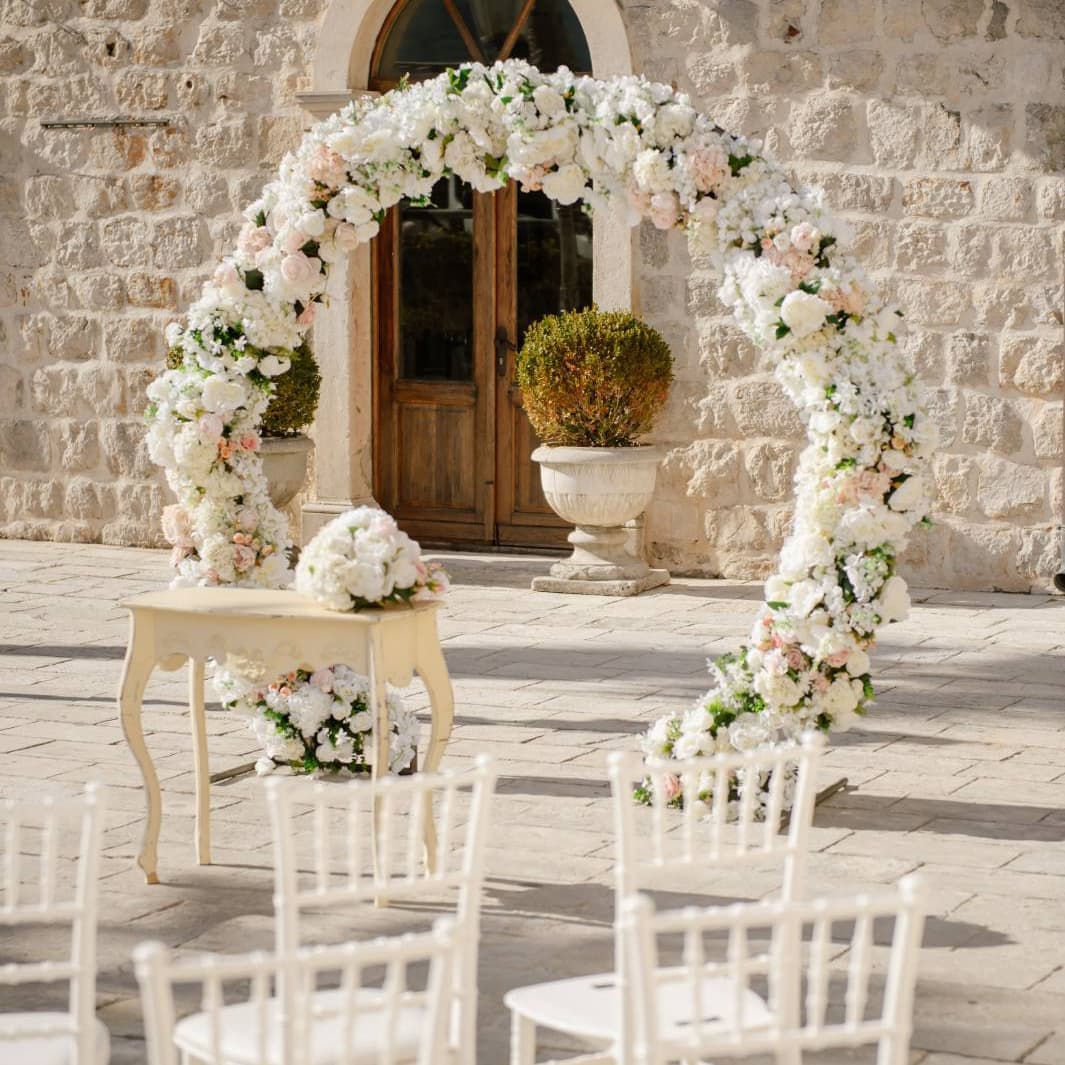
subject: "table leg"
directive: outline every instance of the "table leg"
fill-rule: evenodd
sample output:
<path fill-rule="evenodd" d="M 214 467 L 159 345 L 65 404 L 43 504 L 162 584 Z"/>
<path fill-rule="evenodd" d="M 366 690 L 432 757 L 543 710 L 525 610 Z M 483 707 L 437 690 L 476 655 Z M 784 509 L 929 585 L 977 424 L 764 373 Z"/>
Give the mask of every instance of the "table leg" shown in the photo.
<path fill-rule="evenodd" d="M 383 648 L 378 629 L 372 634 L 369 653 L 370 710 L 374 724 L 373 730 L 374 755 L 370 774 L 374 782 L 388 776 L 390 762 L 389 753 L 389 725 L 387 695 L 387 685 L 385 676 Z M 375 791 L 373 802 L 372 821 L 372 854 L 375 879 L 381 875 L 381 866 L 378 849 L 381 838 L 390 838 L 381 831 L 382 806 Z M 375 907 L 386 907 L 389 899 L 383 895 L 375 895 Z"/>
<path fill-rule="evenodd" d="M 420 642 L 417 668 L 428 693 L 431 711 L 431 725 L 424 766 L 425 773 L 433 773 L 438 770 L 451 732 L 454 714 L 454 698 L 446 663 L 437 639 L 434 620 L 432 643 L 426 640 Z M 426 807 L 424 817 L 425 830 L 424 839 L 426 869 L 431 873 L 435 873 L 437 864 L 437 837 L 432 808 L 432 793 L 428 790 L 425 794 Z"/>
<path fill-rule="evenodd" d="M 202 660 L 190 659 L 189 680 L 189 707 L 193 746 L 196 804 L 196 818 L 195 829 L 197 860 L 200 865 L 211 865 L 210 842 L 210 776 L 208 754 L 204 689 L 205 666 Z"/>
<path fill-rule="evenodd" d="M 124 662 L 118 697 L 121 724 L 125 738 L 142 775 L 146 799 L 146 819 L 141 848 L 137 861 L 149 884 L 158 883 L 157 866 L 157 851 L 161 822 L 161 794 L 158 777 L 144 739 L 142 723 L 142 700 L 154 663 L 147 641 L 138 631 L 135 615 L 131 620 L 130 638 Z"/>

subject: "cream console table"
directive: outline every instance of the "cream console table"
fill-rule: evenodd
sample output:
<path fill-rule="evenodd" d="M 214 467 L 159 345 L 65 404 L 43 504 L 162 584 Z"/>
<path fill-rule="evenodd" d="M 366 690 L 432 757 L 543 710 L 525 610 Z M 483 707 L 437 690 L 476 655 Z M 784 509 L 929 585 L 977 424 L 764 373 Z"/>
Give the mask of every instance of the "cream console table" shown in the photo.
<path fill-rule="evenodd" d="M 405 687 L 416 671 L 427 688 L 432 713 L 430 738 L 422 765 L 427 773 L 438 769 L 453 721 L 453 694 L 438 636 L 436 603 L 343 613 L 331 611 L 297 592 L 199 587 L 139 595 L 121 603 L 131 614 L 131 632 L 119 692 L 119 709 L 124 735 L 143 775 L 148 815 L 138 862 L 148 883 L 157 883 L 157 849 L 161 823 L 161 795 L 158 777 L 144 740 L 141 699 L 155 666 L 171 671 L 190 661 L 189 694 L 196 795 L 196 847 L 199 864 L 210 864 L 210 787 L 204 695 L 204 669 L 207 658 L 222 662 L 228 654 L 264 665 L 274 676 L 302 667 L 312 670 L 341 662 L 370 677 L 372 710 L 376 721 L 373 775 L 388 764 L 387 683 Z M 432 852 L 433 819 L 426 817 L 426 847 Z"/>

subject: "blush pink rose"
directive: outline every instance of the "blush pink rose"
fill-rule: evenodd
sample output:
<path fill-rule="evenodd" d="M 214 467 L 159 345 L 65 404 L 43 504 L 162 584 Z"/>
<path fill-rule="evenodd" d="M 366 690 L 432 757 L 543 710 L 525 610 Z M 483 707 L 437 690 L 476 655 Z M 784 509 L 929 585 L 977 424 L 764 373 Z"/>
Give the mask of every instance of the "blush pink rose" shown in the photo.
<path fill-rule="evenodd" d="M 346 183 L 347 177 L 347 171 L 345 162 L 342 157 L 325 145 L 319 144 L 315 148 L 307 170 L 308 175 L 313 180 L 324 186 L 339 187 Z"/>
<path fill-rule="evenodd" d="M 258 525 L 258 516 L 254 510 L 246 507 L 240 510 L 237 515 L 237 523 L 244 532 L 249 533 L 254 533 Z"/>
<path fill-rule="evenodd" d="M 679 205 L 675 194 L 671 192 L 655 193 L 651 198 L 649 217 L 652 223 L 656 228 L 664 230 L 672 228 L 677 222 Z"/>
<path fill-rule="evenodd" d="M 820 241 L 820 233 L 814 226 L 807 222 L 802 222 L 792 228 L 790 235 L 790 241 L 793 247 L 801 253 L 809 253 Z"/>
<path fill-rule="evenodd" d="M 663 779 L 662 784 L 666 803 L 674 801 L 681 793 L 682 789 L 682 784 L 680 778 L 674 774 L 668 774 Z"/>
<path fill-rule="evenodd" d="M 332 670 L 324 668 L 315 671 L 310 676 L 309 683 L 321 691 L 327 693 L 332 691 L 334 680 L 334 676 Z"/>
<path fill-rule="evenodd" d="M 689 161 L 692 177 L 698 190 L 705 193 L 715 190 L 723 181 L 729 172 L 728 155 L 720 146 L 714 145 L 698 149 L 690 155 Z"/>
<path fill-rule="evenodd" d="M 244 225 L 238 238 L 238 249 L 243 253 L 249 256 L 254 256 L 272 245 L 272 238 L 268 230 L 264 227 L 255 226 L 251 221 Z"/>
<path fill-rule="evenodd" d="M 843 650 L 827 656 L 825 660 L 828 665 L 833 668 L 840 668 L 844 666 L 849 656 L 849 652 Z"/>
<path fill-rule="evenodd" d="M 244 450 L 249 451 L 256 452 L 260 450 L 261 442 L 260 438 L 257 434 L 251 433 L 244 433 L 237 439 L 238 446 Z"/>
<path fill-rule="evenodd" d="M 257 554 L 256 550 L 252 546 L 241 544 L 235 544 L 233 549 L 234 555 L 234 568 L 240 573 L 246 572 L 253 566 L 256 560 Z"/>
<path fill-rule="evenodd" d="M 193 547 L 190 517 L 183 507 L 178 504 L 172 504 L 165 507 L 162 514 L 161 522 L 164 535 L 171 544 L 178 548 Z"/>
<path fill-rule="evenodd" d="M 345 252 L 351 252 L 360 244 L 357 228 L 349 223 L 339 223 L 333 234 L 333 243 L 338 250 Z"/>
<path fill-rule="evenodd" d="M 297 324 L 305 327 L 313 324 L 315 317 L 317 304 L 311 302 L 303 310 L 297 318 Z"/>
<path fill-rule="evenodd" d="M 222 419 L 218 414 L 211 412 L 206 412 L 199 417 L 197 423 L 198 429 L 207 442 L 213 442 L 217 440 L 221 437 L 224 427 Z"/>
<path fill-rule="evenodd" d="M 306 288 L 313 284 L 320 274 L 321 268 L 320 260 L 316 258 L 311 258 L 299 251 L 294 251 L 282 260 L 280 268 L 282 277 L 286 283 L 298 288 Z"/>

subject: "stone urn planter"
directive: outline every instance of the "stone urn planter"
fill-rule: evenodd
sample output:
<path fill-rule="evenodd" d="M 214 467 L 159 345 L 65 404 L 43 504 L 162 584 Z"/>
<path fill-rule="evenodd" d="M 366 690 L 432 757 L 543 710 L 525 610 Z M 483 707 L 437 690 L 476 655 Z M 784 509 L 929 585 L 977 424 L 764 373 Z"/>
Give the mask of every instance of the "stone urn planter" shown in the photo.
<path fill-rule="evenodd" d="M 567 537 L 574 550 L 570 557 L 551 566 L 550 576 L 533 579 L 533 590 L 617 596 L 632 595 L 669 582 L 668 571 L 652 568 L 629 552 L 625 524 L 642 514 L 653 497 L 657 470 L 663 456 L 661 449 L 648 446 L 620 447 L 539 447 L 533 452 L 532 459 L 540 465 L 541 481 L 548 504 L 561 517 L 577 526 Z"/>
<path fill-rule="evenodd" d="M 306 478 L 309 456 L 314 444 L 310 437 L 301 434 L 289 436 L 266 436 L 262 437 L 261 456 L 265 475 L 268 481 L 270 498 L 275 507 L 282 510 L 303 487 Z"/>

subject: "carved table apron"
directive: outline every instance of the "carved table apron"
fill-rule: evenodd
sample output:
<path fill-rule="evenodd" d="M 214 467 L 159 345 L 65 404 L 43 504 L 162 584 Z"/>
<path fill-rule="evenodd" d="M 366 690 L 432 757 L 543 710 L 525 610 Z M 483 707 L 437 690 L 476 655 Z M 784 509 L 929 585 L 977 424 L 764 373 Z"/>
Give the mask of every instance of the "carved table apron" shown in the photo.
<path fill-rule="evenodd" d="M 431 731 L 422 769 L 431 773 L 439 767 L 453 723 L 453 695 L 437 631 L 437 603 L 344 613 L 330 611 L 298 592 L 195 587 L 140 595 L 121 602 L 131 615 L 131 631 L 118 697 L 122 729 L 145 782 L 147 817 L 138 863 L 149 883 L 157 883 L 157 850 L 161 824 L 161 795 L 157 773 L 146 746 L 142 725 L 142 698 L 153 669 L 175 670 L 190 660 L 189 693 L 196 794 L 196 848 L 199 865 L 210 864 L 210 787 L 204 695 L 204 664 L 209 658 L 223 663 L 227 654 L 264 664 L 270 674 L 279 675 L 301 667 L 313 670 L 342 662 L 370 679 L 370 709 L 374 716 L 375 753 L 371 772 L 376 776 L 389 759 L 386 683 L 405 688 L 416 671 L 426 686 L 431 708 Z M 435 853 L 432 818 L 425 818 L 427 856 Z"/>

